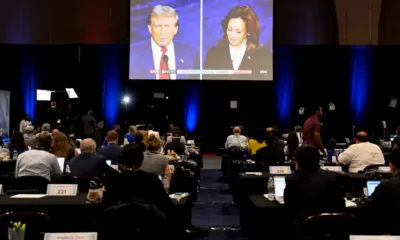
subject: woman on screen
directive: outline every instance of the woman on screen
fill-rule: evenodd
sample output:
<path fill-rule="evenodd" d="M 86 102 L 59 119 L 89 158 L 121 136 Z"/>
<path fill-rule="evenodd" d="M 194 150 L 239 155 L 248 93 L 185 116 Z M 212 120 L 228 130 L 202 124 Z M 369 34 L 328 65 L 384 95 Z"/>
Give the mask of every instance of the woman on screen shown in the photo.
<path fill-rule="evenodd" d="M 203 79 L 214 79 L 261 80 L 272 80 L 272 56 L 270 52 L 259 43 L 260 33 L 260 26 L 258 18 L 253 9 L 249 6 L 234 6 L 229 12 L 222 22 L 222 27 L 224 36 L 217 45 L 209 49 L 207 53 L 204 65 L 204 70 L 242 70 L 247 71 L 251 70 L 251 74 L 237 74 L 233 75 L 229 74 L 207 75 L 203 74 Z"/>

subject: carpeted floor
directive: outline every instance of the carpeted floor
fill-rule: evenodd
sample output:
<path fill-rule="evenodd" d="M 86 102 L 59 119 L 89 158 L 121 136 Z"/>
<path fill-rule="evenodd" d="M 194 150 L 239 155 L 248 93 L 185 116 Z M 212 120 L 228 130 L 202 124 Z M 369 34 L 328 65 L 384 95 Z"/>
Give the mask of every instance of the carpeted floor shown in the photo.
<path fill-rule="evenodd" d="M 192 214 L 192 221 L 193 225 L 209 230 L 207 234 L 193 238 L 196 239 L 213 239 L 217 240 L 230 239 L 234 240 L 247 239 L 241 236 L 238 205 L 233 204 L 231 194 L 228 189 L 228 184 L 219 182 L 216 180 L 222 175 L 216 168 L 216 166 L 220 166 L 220 158 L 216 157 L 204 159 L 204 168 L 201 173 L 201 187 L 196 205 L 193 209 Z"/>

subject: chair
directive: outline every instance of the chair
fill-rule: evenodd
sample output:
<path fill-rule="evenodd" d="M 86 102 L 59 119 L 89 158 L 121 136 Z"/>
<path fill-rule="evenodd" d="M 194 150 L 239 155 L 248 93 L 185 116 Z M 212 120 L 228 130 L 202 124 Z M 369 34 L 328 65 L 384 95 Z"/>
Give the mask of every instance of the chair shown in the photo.
<path fill-rule="evenodd" d="M 73 176 L 72 179 L 72 183 L 74 184 L 78 184 L 78 189 L 79 193 L 88 193 L 91 181 L 95 181 L 98 185 L 101 185 L 102 184 L 102 180 L 99 178 L 95 176 Z"/>
<path fill-rule="evenodd" d="M 10 222 L 21 222 L 21 224 L 26 224 L 25 239 L 29 239 L 36 240 L 43 239 L 43 232 L 51 232 L 51 224 L 50 217 L 46 213 L 40 212 L 7 212 L 0 215 L 0 239 L 8 239 L 7 233 L 10 226 Z"/>
<path fill-rule="evenodd" d="M 33 193 L 46 193 L 47 191 L 47 186 L 50 182 L 49 180 L 43 177 L 39 176 L 23 176 L 17 178 L 12 181 L 11 186 L 9 190 L 15 193 L 28 193 L 26 192 Z"/>
<path fill-rule="evenodd" d="M 317 240 L 326 239 L 336 239 L 340 240 L 344 239 L 348 240 L 350 235 L 350 234 L 357 233 L 356 226 L 356 217 L 350 214 L 342 213 L 323 213 L 310 216 L 303 222 L 302 227 L 302 236 L 306 239 L 319 239 Z"/>

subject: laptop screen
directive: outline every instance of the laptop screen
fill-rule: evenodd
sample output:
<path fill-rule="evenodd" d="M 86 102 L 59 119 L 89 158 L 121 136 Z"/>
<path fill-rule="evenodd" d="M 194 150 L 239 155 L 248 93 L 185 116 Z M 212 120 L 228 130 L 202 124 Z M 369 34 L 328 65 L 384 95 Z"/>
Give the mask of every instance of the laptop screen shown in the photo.
<path fill-rule="evenodd" d="M 106 162 L 110 167 L 112 162 L 111 160 L 106 160 Z"/>
<path fill-rule="evenodd" d="M 380 184 L 381 181 L 373 180 L 369 181 L 367 181 L 367 193 L 369 198 L 373 193 L 374 192 L 376 187 Z"/>
<path fill-rule="evenodd" d="M 64 166 L 65 158 L 59 157 L 61 158 L 57 158 L 57 160 L 61 170 L 61 172 L 64 172 Z"/>
<path fill-rule="evenodd" d="M 275 194 L 275 197 L 283 197 L 284 195 L 284 190 L 286 186 L 285 178 L 283 177 L 274 177 Z"/>

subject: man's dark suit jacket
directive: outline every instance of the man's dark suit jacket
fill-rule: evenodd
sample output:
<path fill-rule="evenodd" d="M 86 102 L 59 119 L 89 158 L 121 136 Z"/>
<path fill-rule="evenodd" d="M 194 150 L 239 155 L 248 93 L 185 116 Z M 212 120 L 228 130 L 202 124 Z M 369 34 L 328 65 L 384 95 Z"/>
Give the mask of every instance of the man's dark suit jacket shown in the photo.
<path fill-rule="evenodd" d="M 284 150 L 276 147 L 274 146 L 267 146 L 257 150 L 256 154 L 253 156 L 253 160 L 257 162 L 258 163 L 270 164 L 279 163 L 284 163 L 285 159 L 285 157 Z"/>
<path fill-rule="evenodd" d="M 119 158 L 122 153 L 122 148 L 118 145 L 114 143 L 111 143 L 106 146 L 98 149 L 98 154 L 99 154 L 103 155 L 106 159 L 107 160 L 111 160 L 112 162 L 112 164 L 118 164 L 119 162 Z"/>
<path fill-rule="evenodd" d="M 391 178 L 383 181 L 377 186 L 374 192 L 370 198 L 366 203 L 364 207 L 366 215 L 366 223 L 369 227 L 368 228 L 376 232 L 370 232 L 373 234 L 385 234 L 400 235 L 400 230 L 397 221 L 392 220 L 392 216 L 399 216 L 400 210 L 399 211 L 400 197 L 400 173 Z"/>
<path fill-rule="evenodd" d="M 247 79 L 258 80 L 273 80 L 272 72 L 273 74 L 272 61 L 272 55 L 266 48 L 260 47 L 261 48 L 246 51 L 238 70 L 252 70 L 252 75 L 203 75 L 203 79 L 231 79 L 233 80 L 238 79 L 249 80 Z M 233 70 L 232 58 L 231 58 L 228 44 L 214 46 L 207 51 L 206 59 L 204 65 L 204 69 L 215 70 Z M 259 72 L 262 70 L 267 70 L 266 74 Z"/>
<path fill-rule="evenodd" d="M 150 70 L 155 69 L 152 48 L 150 40 L 146 40 L 138 43 L 134 43 L 130 45 L 130 51 L 131 55 L 129 73 L 130 79 L 137 79 L 141 80 L 150 79 L 156 80 L 156 74 L 150 74 Z M 185 44 L 180 43 L 174 41 L 175 61 L 176 70 L 199 70 L 199 55 L 197 50 Z M 177 75 L 177 80 L 182 79 L 199 79 L 199 75 Z"/>
<path fill-rule="evenodd" d="M 106 162 L 106 158 L 102 155 L 94 153 L 89 153 L 85 152 L 70 160 L 69 165 L 72 176 L 93 176 L 102 177 L 105 175 L 113 175 L 119 173 L 109 166 Z"/>
<path fill-rule="evenodd" d="M 298 171 L 286 177 L 286 187 L 284 193 L 285 206 L 288 210 L 291 216 L 292 220 L 293 233 L 298 233 L 299 230 L 302 223 L 305 219 L 313 214 L 335 212 L 343 212 L 344 208 L 345 208 L 344 195 L 337 180 L 339 174 L 319 169 L 313 172 L 308 172 Z"/>

